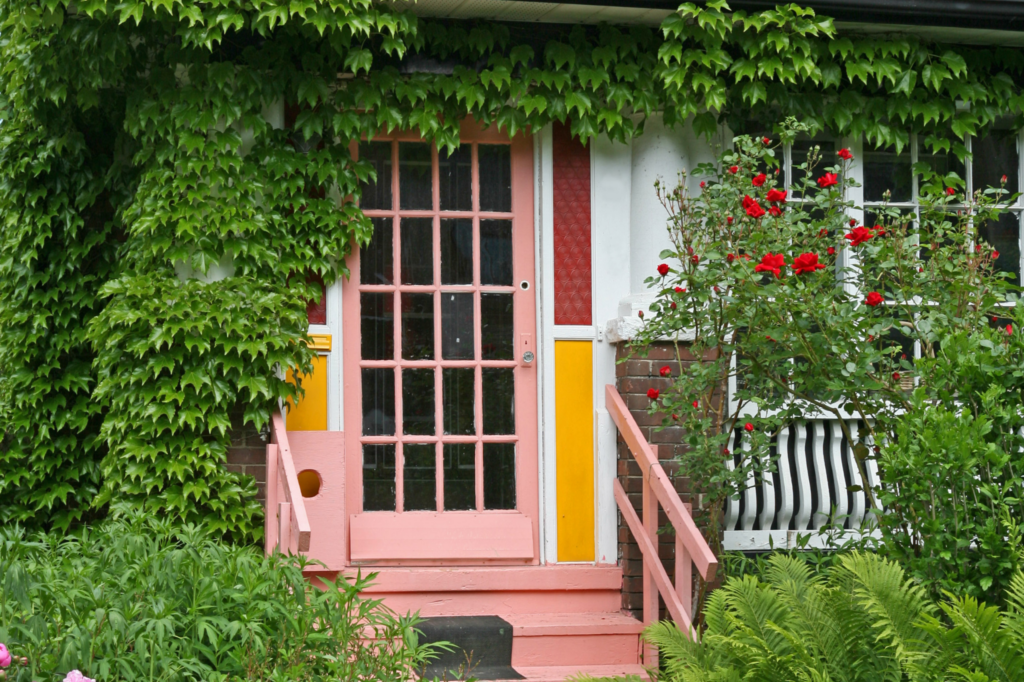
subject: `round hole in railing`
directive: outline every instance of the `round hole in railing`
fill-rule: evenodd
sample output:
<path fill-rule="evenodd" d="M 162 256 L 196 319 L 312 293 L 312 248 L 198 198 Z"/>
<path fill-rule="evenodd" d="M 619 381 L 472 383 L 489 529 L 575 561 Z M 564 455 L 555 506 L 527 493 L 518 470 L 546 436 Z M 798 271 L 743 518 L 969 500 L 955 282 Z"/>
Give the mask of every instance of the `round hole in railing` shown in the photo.
<path fill-rule="evenodd" d="M 298 473 L 297 477 L 301 493 L 304 498 L 311 498 L 315 496 L 319 493 L 321 485 L 321 479 L 319 473 L 314 470 L 307 469 Z"/>

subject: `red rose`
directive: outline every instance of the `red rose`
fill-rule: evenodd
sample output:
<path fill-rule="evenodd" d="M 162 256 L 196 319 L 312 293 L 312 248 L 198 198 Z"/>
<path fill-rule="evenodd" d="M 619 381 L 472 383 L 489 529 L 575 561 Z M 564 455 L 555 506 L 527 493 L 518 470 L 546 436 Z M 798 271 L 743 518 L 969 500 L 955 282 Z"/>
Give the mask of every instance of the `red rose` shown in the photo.
<path fill-rule="evenodd" d="M 1006 327 L 1006 332 L 1008 335 L 1012 335 L 1013 331 L 1012 324 L 1008 324 Z"/>
<path fill-rule="evenodd" d="M 1000 255 L 1000 253 L 996 250 L 994 250 L 992 254 L 992 258 L 994 259 L 998 259 Z"/>
<path fill-rule="evenodd" d="M 673 421 L 677 421 L 679 418 L 678 414 L 674 414 L 673 412 L 672 417 Z"/>
<path fill-rule="evenodd" d="M 774 217 L 778 218 L 782 215 L 783 211 L 778 205 L 772 205 L 769 209 L 768 213 Z"/>
<path fill-rule="evenodd" d="M 678 293 L 683 293 L 686 291 L 685 289 L 678 286 L 677 285 L 674 289 L 675 292 Z"/>
<path fill-rule="evenodd" d="M 850 227 L 852 228 L 856 226 L 856 220 L 854 219 L 850 219 L 849 222 Z"/>
<path fill-rule="evenodd" d="M 817 179 L 817 183 L 822 190 L 838 184 L 838 175 L 828 172 Z"/>
<path fill-rule="evenodd" d="M 706 182 L 705 181 L 701 181 L 699 185 L 701 189 L 705 188 L 706 184 Z"/>
<path fill-rule="evenodd" d="M 767 192 L 765 199 L 769 202 L 774 202 L 785 203 L 787 199 L 787 191 L 773 188 Z"/>
<path fill-rule="evenodd" d="M 743 200 L 743 206 L 748 216 L 756 219 L 765 216 L 765 211 L 758 203 L 758 202 L 747 195 Z"/>
<path fill-rule="evenodd" d="M 852 160 L 853 156 L 848 148 L 842 148 L 836 153 L 840 158 L 847 161 Z"/>
<path fill-rule="evenodd" d="M 821 228 L 818 233 L 818 237 L 823 237 L 827 236 L 828 232 L 826 228 Z"/>
<path fill-rule="evenodd" d="M 644 316 L 644 314 L 642 310 L 640 311 L 638 311 L 638 317 L 642 319 Z"/>
<path fill-rule="evenodd" d="M 734 261 L 736 257 L 733 253 L 728 253 L 726 257 L 728 262 L 730 262 L 730 263 Z"/>
<path fill-rule="evenodd" d="M 666 263 L 661 263 L 657 268 L 658 273 L 662 276 L 666 276 L 669 272 L 669 267 Z"/>
<path fill-rule="evenodd" d="M 849 233 L 845 235 L 845 238 L 851 241 L 851 246 L 857 246 L 869 240 L 874 236 L 872 232 L 863 226 L 860 226 L 855 228 Z"/>
<path fill-rule="evenodd" d="M 647 392 L 647 397 L 651 400 L 657 400 L 660 394 L 659 390 L 654 388 L 650 388 Z"/>
<path fill-rule="evenodd" d="M 695 409 L 698 408 L 699 408 L 699 402 L 698 400 L 694 400 L 692 404 Z"/>
<path fill-rule="evenodd" d="M 828 255 L 833 256 L 831 255 L 835 255 L 836 251 L 835 248 L 830 246 L 827 250 Z"/>
<path fill-rule="evenodd" d="M 765 145 L 768 145 L 770 143 L 770 139 L 768 137 L 764 137 L 763 136 L 762 141 Z"/>
<path fill-rule="evenodd" d="M 736 174 L 739 172 L 739 168 L 737 165 L 733 165 L 728 169 L 731 174 Z"/>
<path fill-rule="evenodd" d="M 752 432 L 754 429 L 753 423 L 748 422 L 746 423 L 745 423 L 743 428 L 748 432 Z"/>
<path fill-rule="evenodd" d="M 727 216 L 727 223 L 728 225 L 732 225 L 734 220 L 732 216 Z"/>
<path fill-rule="evenodd" d="M 665 377 L 669 376 L 671 374 L 671 370 L 669 366 L 663 366 L 659 371 L 660 376 Z"/>
<path fill-rule="evenodd" d="M 1005 174 L 1001 176 L 1001 184 L 1006 184 L 1007 180 L 1007 176 Z"/>
<path fill-rule="evenodd" d="M 755 268 L 755 272 L 772 272 L 778 279 L 781 275 L 781 268 L 785 267 L 784 254 L 772 254 L 769 252 L 762 258 L 760 263 Z"/>
<path fill-rule="evenodd" d="M 818 255 L 813 253 L 805 253 L 793 259 L 792 266 L 796 275 L 809 273 L 813 274 L 817 270 L 827 267 L 818 261 Z"/>
<path fill-rule="evenodd" d="M 946 190 L 947 196 L 951 196 L 955 195 L 956 191 L 953 187 L 948 187 Z"/>
<path fill-rule="evenodd" d="M 865 302 L 869 306 L 877 306 L 883 302 L 883 297 L 878 292 L 872 291 L 867 296 Z"/>
<path fill-rule="evenodd" d="M 757 187 L 761 187 L 765 183 L 767 178 L 764 173 L 760 173 L 753 178 L 752 181 L 753 186 Z"/>
<path fill-rule="evenodd" d="M 691 261 L 695 264 L 699 263 L 699 257 L 698 255 L 694 255 L 692 256 L 691 257 Z"/>
<path fill-rule="evenodd" d="M 723 454 L 725 455 L 729 455 L 731 454 L 729 448 L 725 447 L 724 449 L 723 447 Z"/>
<path fill-rule="evenodd" d="M 892 375 L 894 380 L 899 381 L 901 376 L 899 372 L 894 372 Z"/>
<path fill-rule="evenodd" d="M 676 302 L 672 301 L 674 302 L 670 302 L 670 308 L 674 310 L 677 309 L 677 305 Z"/>

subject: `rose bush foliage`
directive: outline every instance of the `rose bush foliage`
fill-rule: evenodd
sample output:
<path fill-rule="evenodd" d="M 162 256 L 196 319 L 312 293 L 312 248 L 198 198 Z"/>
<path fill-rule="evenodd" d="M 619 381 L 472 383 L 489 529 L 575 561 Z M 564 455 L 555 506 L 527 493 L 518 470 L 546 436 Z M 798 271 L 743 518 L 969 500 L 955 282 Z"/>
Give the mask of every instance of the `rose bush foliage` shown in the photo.
<path fill-rule="evenodd" d="M 718 545 L 720 512 L 725 500 L 770 473 L 774 435 L 795 420 L 814 415 L 839 419 L 864 481 L 867 460 L 898 439 L 905 416 L 918 405 L 959 400 L 958 377 L 942 363 L 946 338 L 983 336 L 992 349 L 1015 341 L 1009 320 L 1016 299 L 1005 276 L 994 272 L 995 250 L 978 239 L 978 227 L 995 218 L 1012 195 L 1000 186 L 964 197 L 962 179 L 953 174 L 941 177 L 922 165 L 920 218 L 912 218 L 889 206 L 876 211 L 877 219 L 865 226 L 863 210 L 846 199 L 853 154 L 846 148 L 825 157 L 814 147 L 805 164 L 794 165 L 792 185 L 787 189 L 781 167 L 782 143 L 799 135 L 803 127 L 789 120 L 778 139 L 738 137 L 717 163 L 695 167 L 690 175 L 701 180 L 693 195 L 687 174 L 673 188 L 659 183 L 658 192 L 667 210 L 672 247 L 661 254 L 667 266 L 647 280 L 657 295 L 634 346 L 642 349 L 658 340 L 673 339 L 682 370 L 652 401 L 651 411 L 663 414 L 662 426 L 683 426 L 688 450 L 681 467 L 703 498 L 698 510 L 713 545 Z M 880 513 L 879 491 L 867 489 L 862 492 L 885 524 L 891 522 Z M 912 535 L 923 529 L 917 518 L 895 518 Z M 1006 431 L 1002 449 L 1020 444 L 1015 431 Z M 888 494 L 898 496 L 900 480 L 889 480 Z"/>

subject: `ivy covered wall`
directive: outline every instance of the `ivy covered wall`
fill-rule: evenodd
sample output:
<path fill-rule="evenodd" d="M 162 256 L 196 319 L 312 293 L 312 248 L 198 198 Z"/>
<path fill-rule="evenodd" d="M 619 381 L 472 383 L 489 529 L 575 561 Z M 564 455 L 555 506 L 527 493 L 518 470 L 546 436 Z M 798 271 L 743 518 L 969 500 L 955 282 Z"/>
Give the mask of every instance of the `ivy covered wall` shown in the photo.
<path fill-rule="evenodd" d="M 349 141 L 396 129 L 414 129 L 443 147 L 458 144 L 458 124 L 469 115 L 513 134 L 568 120 L 574 135 L 622 140 L 642 133 L 645 118 L 658 111 L 669 125 L 685 122 L 703 134 L 753 118 L 769 124 L 791 114 L 819 128 L 902 147 L 916 131 L 929 144 L 965 151 L 959 140 L 1004 114 L 1023 119 L 1024 56 L 1016 49 L 935 45 L 910 37 L 839 35 L 828 19 L 791 5 L 757 14 L 734 13 L 720 0 L 701 8 L 686 4 L 657 30 L 635 27 L 546 27 L 426 21 L 365 0 L 82 0 L 7 0 L 0 5 L 0 406 L 0 521 L 63 528 L 101 514 L 115 497 L 187 521 L 205 521 L 237 540 L 257 537 L 262 526 L 252 478 L 223 467 L 232 415 L 241 410 L 248 425 L 260 429 L 278 401 L 295 393 L 280 369 L 309 367 L 310 353 L 304 342 L 307 275 L 314 271 L 328 284 L 345 275 L 344 257 L 370 236 L 370 225 L 353 202 L 370 169 L 349 156 Z M 282 102 L 299 109 L 293 129 L 270 126 L 265 111 Z M 232 263 L 225 278 L 201 276 L 222 263 Z"/>

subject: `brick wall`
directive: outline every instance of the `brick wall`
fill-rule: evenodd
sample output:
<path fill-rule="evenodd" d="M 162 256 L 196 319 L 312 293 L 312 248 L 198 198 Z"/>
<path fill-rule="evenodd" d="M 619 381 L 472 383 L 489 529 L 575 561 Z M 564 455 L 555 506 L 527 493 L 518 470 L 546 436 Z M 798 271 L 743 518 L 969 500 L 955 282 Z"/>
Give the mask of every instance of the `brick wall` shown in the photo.
<path fill-rule="evenodd" d="M 231 444 L 228 449 L 226 468 L 231 471 L 249 475 L 255 478 L 258 489 L 258 498 L 262 504 L 266 499 L 266 441 L 252 424 L 242 426 L 242 414 L 238 413 L 232 417 Z"/>
<path fill-rule="evenodd" d="M 678 473 L 678 465 L 672 460 L 683 451 L 683 428 L 675 427 L 658 430 L 663 415 L 650 415 L 646 412 L 651 400 L 646 395 L 648 388 L 666 389 L 672 380 L 660 377 L 659 370 L 668 364 L 674 376 L 678 376 L 681 364 L 676 361 L 675 348 L 671 343 L 652 345 L 646 358 L 630 355 L 626 344 L 619 344 L 617 358 L 624 361 L 616 367 L 617 387 L 636 422 L 656 451 L 666 471 L 673 480 L 683 502 L 691 503 L 689 480 Z M 642 555 L 620 513 L 618 531 L 620 558 L 624 575 L 621 607 L 636 618 L 642 618 Z M 639 466 L 620 437 L 618 448 L 617 474 L 638 515 L 642 515 L 642 476 Z M 674 578 L 674 534 L 659 535 L 659 553 L 669 576 Z M 665 527 L 669 522 L 662 511 L 659 521 L 660 526 Z M 683 365 L 694 360 L 687 352 L 682 359 Z"/>

